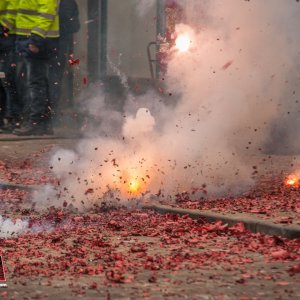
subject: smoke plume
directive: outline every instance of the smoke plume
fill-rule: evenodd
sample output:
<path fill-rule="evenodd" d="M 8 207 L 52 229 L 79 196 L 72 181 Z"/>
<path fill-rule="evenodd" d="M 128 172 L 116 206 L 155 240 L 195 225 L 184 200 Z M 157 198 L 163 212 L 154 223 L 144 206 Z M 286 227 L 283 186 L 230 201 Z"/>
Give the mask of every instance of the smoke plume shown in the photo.
<path fill-rule="evenodd" d="M 8 238 L 17 236 L 26 232 L 28 229 L 29 224 L 28 221 L 24 220 L 17 219 L 14 221 L 8 218 L 3 218 L 0 214 L 0 238 Z"/>
<path fill-rule="evenodd" d="M 190 0 L 177 2 L 185 6 L 185 23 L 176 25 L 176 33 L 187 35 L 191 41 L 189 51 L 181 52 L 172 46 L 168 54 L 168 70 L 164 77 L 169 101 L 153 90 L 142 96 L 135 97 L 129 93 L 122 112 L 105 110 L 104 92 L 99 93 L 90 99 L 88 106 L 92 114 L 99 113 L 102 121 L 87 134 L 88 137 L 80 142 L 75 151 L 60 150 L 52 156 L 51 165 L 60 182 L 58 191 L 60 202 L 65 201 L 77 207 L 89 207 L 111 197 L 118 200 L 147 197 L 151 195 L 170 196 L 186 191 L 197 191 L 201 194 L 204 188 L 209 195 L 235 194 L 244 191 L 253 185 L 251 155 L 260 153 L 262 147 L 268 143 L 274 122 L 281 118 L 285 111 L 295 106 L 294 102 L 299 92 L 298 82 L 299 70 L 299 21 L 300 5 L 295 1 L 271 0 L 267 1 L 213 0 L 206 1 Z M 152 1 L 138 1 L 137 11 L 142 14 L 153 6 Z M 99 106 L 99 110 L 95 109 L 95 102 Z M 39 197 L 49 198 L 48 194 Z"/>

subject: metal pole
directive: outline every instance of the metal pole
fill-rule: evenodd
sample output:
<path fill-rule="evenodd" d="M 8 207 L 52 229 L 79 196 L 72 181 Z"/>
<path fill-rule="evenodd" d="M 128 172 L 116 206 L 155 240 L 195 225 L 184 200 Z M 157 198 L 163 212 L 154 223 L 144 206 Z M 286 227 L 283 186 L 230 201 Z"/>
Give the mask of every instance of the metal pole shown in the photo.
<path fill-rule="evenodd" d="M 166 30 L 165 7 L 165 0 L 157 0 L 157 36 L 161 35 L 159 36 L 165 37 Z"/>
<path fill-rule="evenodd" d="M 89 82 L 93 82 L 99 79 L 100 74 L 99 73 L 100 65 L 99 61 L 100 41 L 100 4 L 98 0 L 88 0 L 88 22 L 89 20 L 88 27 L 88 64 Z"/>
<path fill-rule="evenodd" d="M 166 25 L 165 6 L 165 0 L 157 0 L 157 36 L 156 40 L 157 44 L 156 51 L 156 78 L 159 78 L 160 72 L 159 59 L 160 61 L 159 54 L 160 48 L 161 38 L 165 38 L 166 34 Z"/>
<path fill-rule="evenodd" d="M 68 93 L 67 91 L 69 102 L 70 100 L 70 106 L 73 107 L 74 105 L 74 72 L 73 68 L 69 68 L 69 70 L 67 78 L 67 85 Z M 69 53 L 74 53 L 74 42 L 73 44 L 74 38 L 72 34 L 71 42 L 70 46 Z"/>
<path fill-rule="evenodd" d="M 107 31 L 108 23 L 107 25 L 108 19 L 108 0 L 100 0 L 101 2 L 101 6 L 100 21 L 101 25 L 100 36 L 100 78 L 103 79 L 107 76 Z"/>

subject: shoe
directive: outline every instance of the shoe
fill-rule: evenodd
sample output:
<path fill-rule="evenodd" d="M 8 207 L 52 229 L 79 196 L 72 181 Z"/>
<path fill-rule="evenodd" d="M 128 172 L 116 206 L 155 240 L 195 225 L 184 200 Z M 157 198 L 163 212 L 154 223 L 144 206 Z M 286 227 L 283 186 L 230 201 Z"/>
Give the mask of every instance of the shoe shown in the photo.
<path fill-rule="evenodd" d="M 3 125 L 0 129 L 0 134 L 9 134 L 13 132 L 13 128 L 10 128 L 9 126 L 9 128 L 5 125 Z"/>
<path fill-rule="evenodd" d="M 0 134 L 5 134 L 12 133 L 8 131 L 6 127 L 6 124 L 4 123 L 3 122 L 0 126 Z"/>
<path fill-rule="evenodd" d="M 42 135 L 53 135 L 53 129 L 49 127 L 46 128 L 44 125 L 45 124 L 28 125 L 28 124 L 20 128 L 13 131 L 13 135 L 14 134 L 18 136 L 26 136 L 37 135 L 35 136 Z"/>
<path fill-rule="evenodd" d="M 3 123 L 0 128 L 0 134 L 9 134 L 13 132 L 16 129 L 20 127 L 20 121 L 19 123 L 18 119 L 10 118 L 12 119 L 6 119 Z"/>

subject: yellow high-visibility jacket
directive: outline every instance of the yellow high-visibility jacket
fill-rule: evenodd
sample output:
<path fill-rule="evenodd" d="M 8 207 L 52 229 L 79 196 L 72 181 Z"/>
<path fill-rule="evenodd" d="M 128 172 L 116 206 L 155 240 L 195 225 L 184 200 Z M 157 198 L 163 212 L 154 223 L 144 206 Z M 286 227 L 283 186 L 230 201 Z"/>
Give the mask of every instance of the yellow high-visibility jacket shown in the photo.
<path fill-rule="evenodd" d="M 10 33 L 13 34 L 15 33 L 15 26 L 17 13 L 19 2 L 21 0 L 0 0 L 0 24 L 5 27 L 8 28 Z"/>
<path fill-rule="evenodd" d="M 23 36 L 29 36 L 32 34 L 36 34 L 44 38 L 54 38 L 59 37 L 59 15 L 58 17 L 59 1 L 61 0 L 18 0 L 18 12 L 16 18 L 16 34 Z"/>

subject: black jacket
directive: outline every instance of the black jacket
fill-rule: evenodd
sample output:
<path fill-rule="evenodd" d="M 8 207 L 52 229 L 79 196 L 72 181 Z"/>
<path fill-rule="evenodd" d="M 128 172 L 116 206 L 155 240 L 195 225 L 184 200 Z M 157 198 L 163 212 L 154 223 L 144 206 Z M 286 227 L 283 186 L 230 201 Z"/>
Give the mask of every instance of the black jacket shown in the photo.
<path fill-rule="evenodd" d="M 14 49 L 15 47 L 15 35 L 10 35 L 7 37 L 0 37 L 0 51 L 9 51 Z"/>
<path fill-rule="evenodd" d="M 4 33 L 4 29 L 2 25 L 0 25 L 0 51 L 8 51 L 12 49 L 14 49 L 15 45 L 15 35 L 11 35 L 5 36 Z"/>
<path fill-rule="evenodd" d="M 61 0 L 60 3 L 59 11 L 60 25 L 60 36 L 68 35 L 69 34 L 73 34 L 79 31 L 80 27 L 79 14 L 79 12 L 77 4 L 75 0 Z"/>

